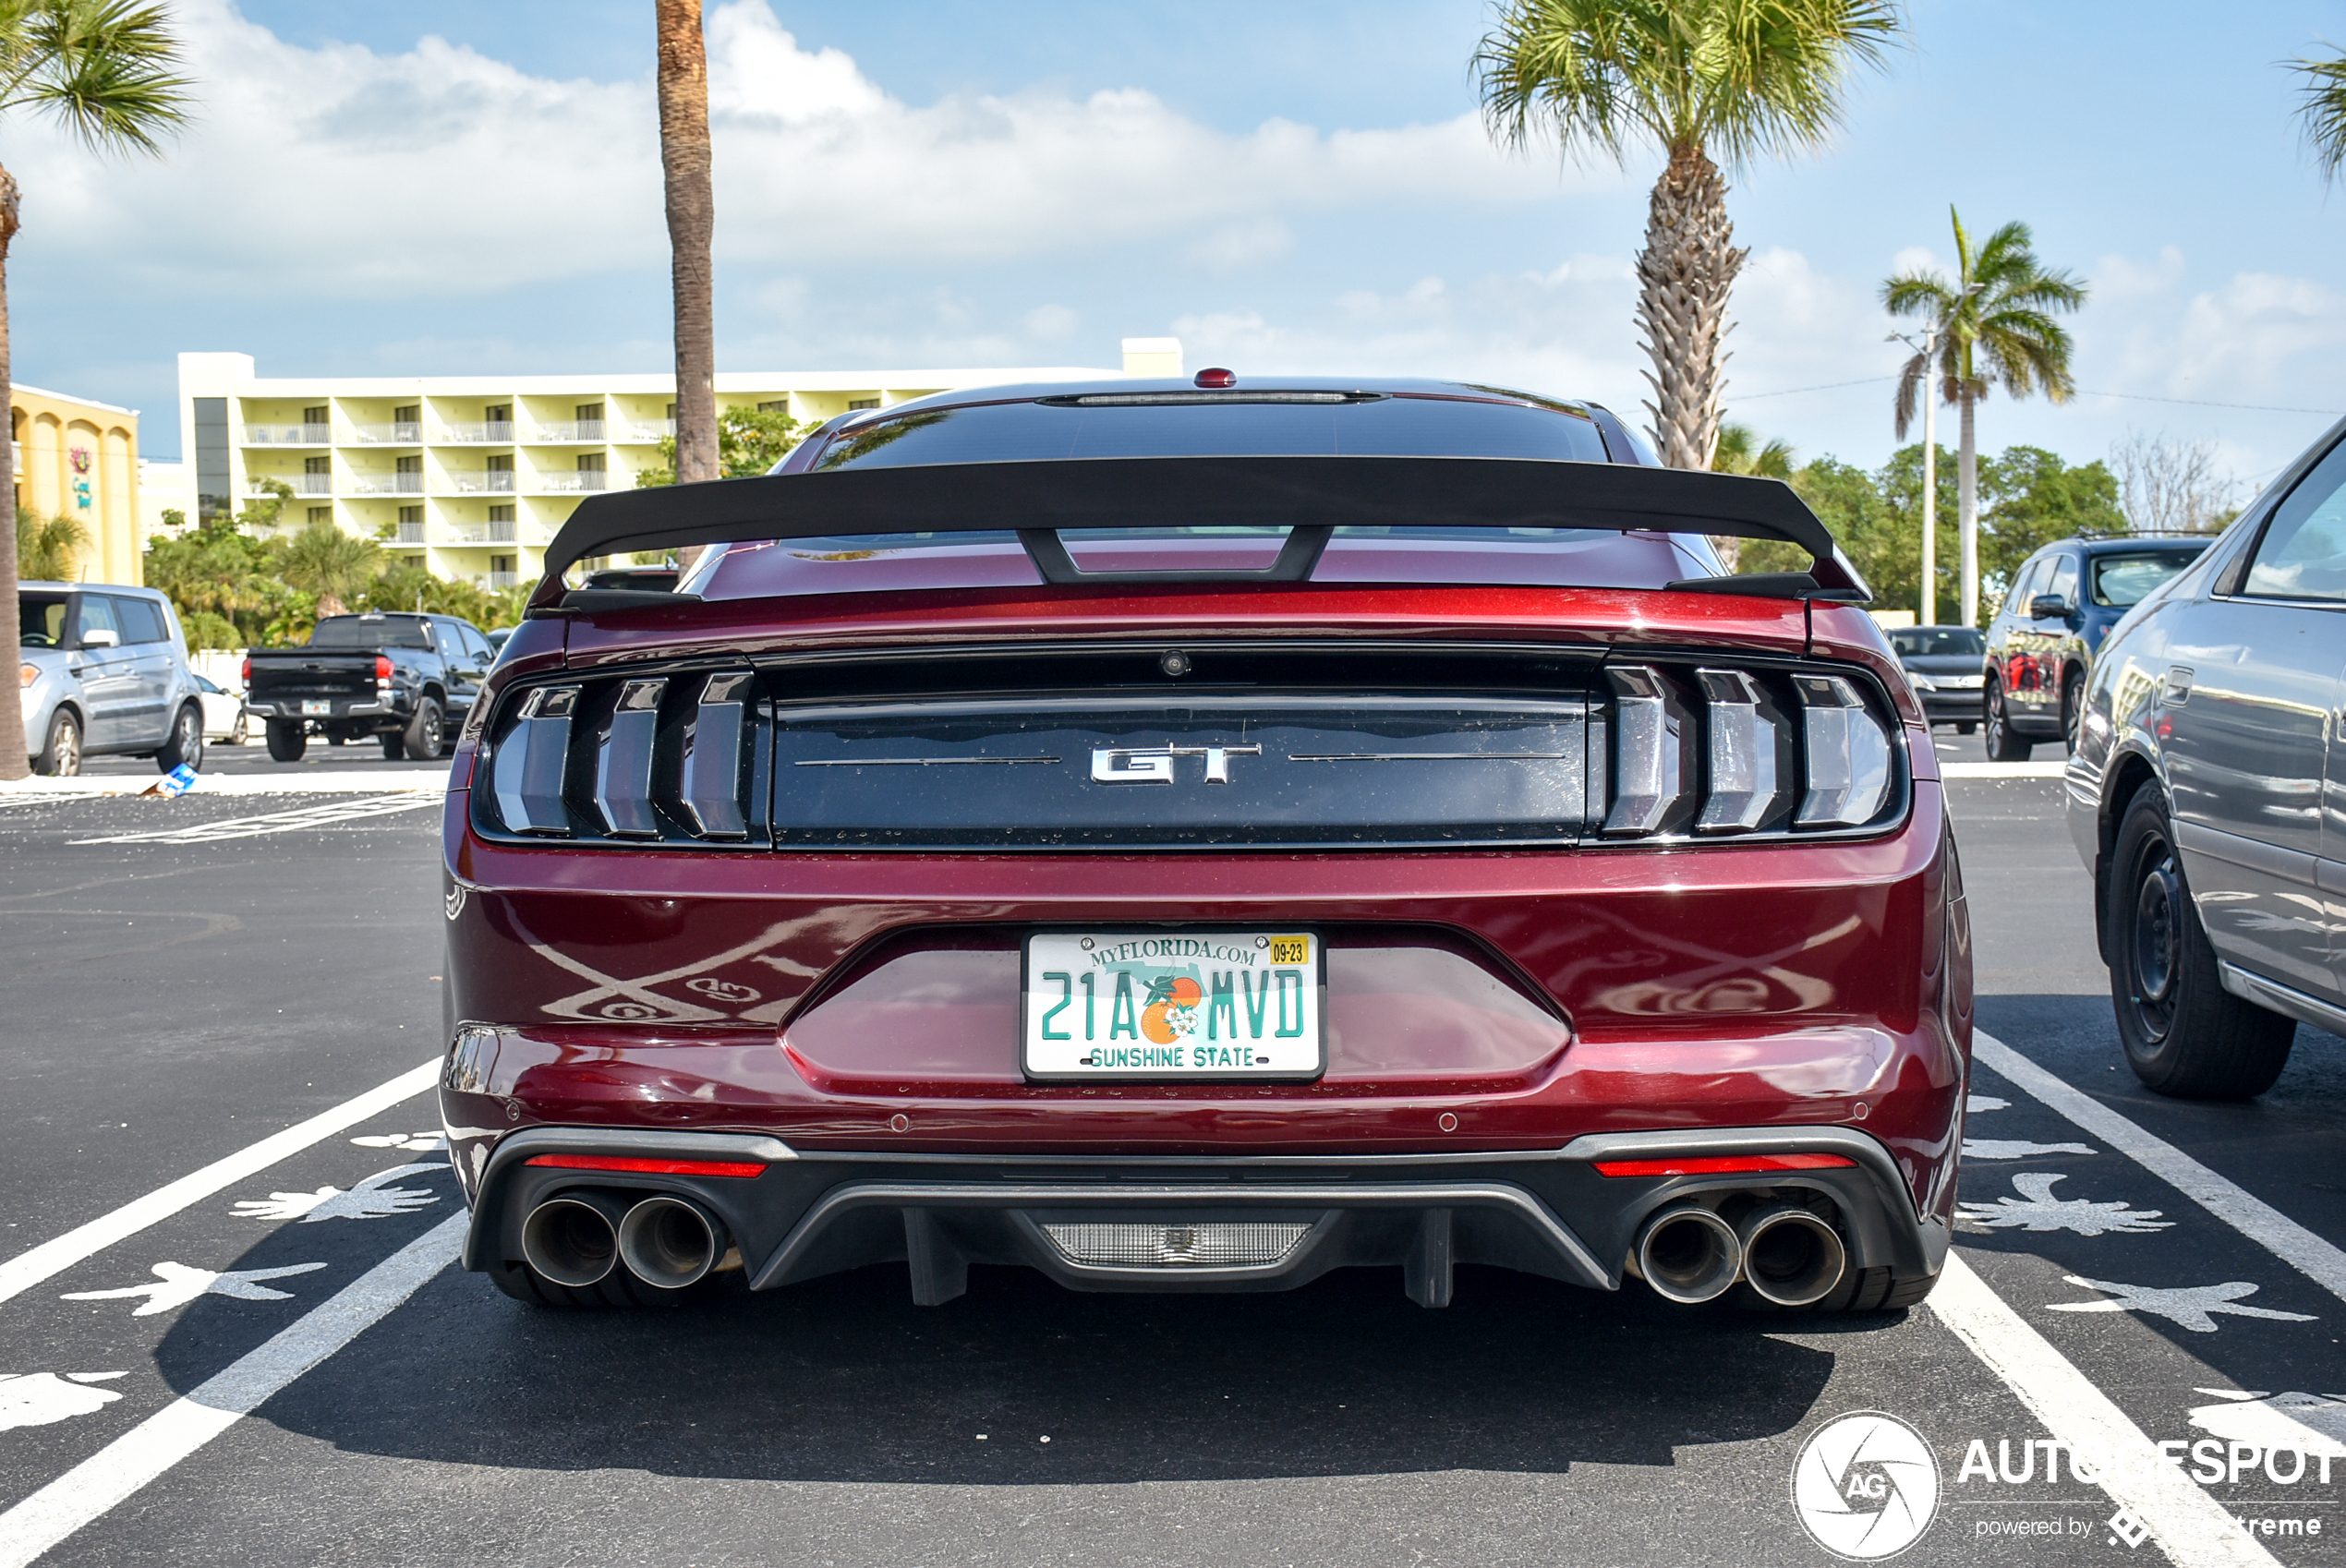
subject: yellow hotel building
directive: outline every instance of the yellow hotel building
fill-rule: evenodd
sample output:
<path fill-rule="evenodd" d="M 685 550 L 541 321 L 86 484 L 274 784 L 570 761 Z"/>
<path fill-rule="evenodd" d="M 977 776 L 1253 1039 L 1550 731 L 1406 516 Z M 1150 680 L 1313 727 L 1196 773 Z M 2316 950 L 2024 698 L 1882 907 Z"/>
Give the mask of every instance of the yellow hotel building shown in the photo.
<path fill-rule="evenodd" d="M 76 553 L 75 580 L 135 585 L 142 583 L 138 480 L 138 412 L 17 383 L 12 388 L 16 503 L 42 516 L 66 515 L 80 523 L 89 538 L 88 548 Z"/>
<path fill-rule="evenodd" d="M 240 511 L 279 480 L 295 492 L 280 517 L 284 527 L 322 519 L 368 538 L 388 532 L 387 549 L 441 576 L 497 589 L 536 580 L 553 533 L 586 494 L 633 487 L 637 472 L 662 466 L 659 442 L 673 432 L 674 380 L 670 375 L 372 378 L 259 378 L 253 357 L 232 352 L 179 355 L 181 450 L 192 463 L 199 516 Z M 715 381 L 719 406 L 782 410 L 810 427 L 840 414 L 973 386 L 1119 375 L 1113 369 L 1050 368 L 720 374 Z M 1124 339 L 1124 375 L 1179 374 L 1179 345 L 1171 339 Z"/>

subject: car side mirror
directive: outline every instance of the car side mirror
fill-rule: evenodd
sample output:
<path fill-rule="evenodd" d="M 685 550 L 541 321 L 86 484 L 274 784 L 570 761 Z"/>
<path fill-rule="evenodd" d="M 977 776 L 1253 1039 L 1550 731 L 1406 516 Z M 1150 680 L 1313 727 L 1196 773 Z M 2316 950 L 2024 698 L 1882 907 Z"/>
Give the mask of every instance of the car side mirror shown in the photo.
<path fill-rule="evenodd" d="M 2055 594 L 2042 594 L 2035 597 L 2030 602 L 2030 611 L 2032 618 L 2040 620 L 2063 618 L 2069 613 L 2070 608 L 2067 602 L 2062 596 Z"/>
<path fill-rule="evenodd" d="M 80 633 L 78 640 L 83 648 L 119 647 L 119 636 L 115 631 L 105 629 L 91 629 Z"/>

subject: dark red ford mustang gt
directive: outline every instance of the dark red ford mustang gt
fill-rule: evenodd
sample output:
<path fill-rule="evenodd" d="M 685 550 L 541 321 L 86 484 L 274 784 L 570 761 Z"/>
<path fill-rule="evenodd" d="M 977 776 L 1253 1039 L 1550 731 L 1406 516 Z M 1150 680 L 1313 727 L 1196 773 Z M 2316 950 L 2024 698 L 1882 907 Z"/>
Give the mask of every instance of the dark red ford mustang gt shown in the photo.
<path fill-rule="evenodd" d="M 923 1304 L 961 1294 L 970 1262 L 1026 1264 L 1080 1290 L 1287 1289 L 1339 1266 L 1397 1266 L 1415 1301 L 1445 1304 L 1457 1263 L 1497 1265 L 1609 1290 L 1634 1274 L 1669 1298 L 1855 1310 L 1913 1303 L 1931 1288 L 1949 1242 L 1971 1024 L 1966 908 L 1928 728 L 1828 534 L 1784 485 L 1658 468 L 1605 409 L 1458 383 L 1288 380 L 1253 385 L 1220 375 L 951 393 L 834 420 L 768 477 L 592 498 L 560 532 L 533 606 L 465 728 L 446 814 L 447 1131 L 474 1212 L 465 1260 L 525 1301 L 649 1302 L 727 1275 L 758 1289 L 900 1260 Z M 578 560 L 708 543 L 675 592 L 563 588 Z M 1726 579 L 1706 535 L 1789 540 L 1811 569 Z"/>

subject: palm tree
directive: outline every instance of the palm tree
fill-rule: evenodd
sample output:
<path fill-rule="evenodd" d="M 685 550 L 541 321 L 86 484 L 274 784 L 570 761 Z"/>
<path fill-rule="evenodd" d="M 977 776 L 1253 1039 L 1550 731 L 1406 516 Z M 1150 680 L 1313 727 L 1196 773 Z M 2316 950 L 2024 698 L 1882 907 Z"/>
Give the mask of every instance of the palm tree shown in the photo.
<path fill-rule="evenodd" d="M 1717 440 L 1728 296 L 1746 253 L 1734 247 L 1725 201 L 1727 186 L 1714 155 L 1734 168 L 1763 154 L 1787 155 L 1819 148 L 1837 126 L 1853 66 L 1880 66 L 1885 46 L 1905 26 L 1894 0 L 1505 0 L 1496 30 L 1485 37 L 1475 57 L 1486 122 L 1495 139 L 1520 148 L 1538 131 L 1554 135 L 1566 155 L 1602 156 L 1625 163 L 1632 143 L 1659 147 L 1667 163 L 1651 193 L 1645 243 L 1637 263 L 1641 295 L 1636 316 L 1651 359 L 1654 434 L 1666 465 L 1707 469 Z"/>
<path fill-rule="evenodd" d="M 91 536 L 79 520 L 61 514 L 43 519 L 30 508 L 20 505 L 17 508 L 16 548 L 18 567 L 24 578 L 36 581 L 68 581 L 74 578 L 77 557 L 91 547 Z"/>
<path fill-rule="evenodd" d="M 1710 467 L 1716 472 L 1790 480 L 1794 470 L 1794 450 L 1779 438 L 1761 442 L 1750 427 L 1734 422 L 1721 424 Z"/>
<path fill-rule="evenodd" d="M 375 541 L 346 533 L 334 523 L 322 519 L 307 524 L 287 545 L 282 573 L 287 584 L 316 596 L 320 616 L 345 613 L 347 604 L 382 572 L 386 563 L 382 550 Z"/>
<path fill-rule="evenodd" d="M 2040 391 L 2052 403 L 2065 402 L 2075 391 L 2070 367 L 2073 341 L 2052 314 L 2079 308 L 2087 297 L 2087 286 L 2065 271 L 2046 269 L 2034 251 L 2030 227 L 2019 222 L 2007 223 L 1975 250 L 1958 213 L 1950 209 L 1959 268 L 1953 281 L 1936 271 L 1898 274 L 1882 283 L 1881 301 L 1893 316 L 1927 318 L 1935 332 L 1936 367 L 1917 352 L 1901 372 L 1895 407 L 1895 436 L 1903 441 L 1914 418 L 1925 380 L 1935 376 L 1939 398 L 1959 409 L 1958 482 L 1961 622 L 1975 625 L 1978 609 L 1977 404 L 1998 383 L 2017 399 Z"/>
<path fill-rule="evenodd" d="M 2299 113 L 2308 144 L 2325 178 L 2335 179 L 2346 171 L 2346 51 L 2328 59 L 2299 58 L 2290 66 L 2301 77 Z"/>
<path fill-rule="evenodd" d="M 657 78 L 667 226 L 671 236 L 677 398 L 676 476 L 687 483 L 720 477 L 720 449 L 715 400 L 711 243 L 713 214 L 706 54 L 700 0 L 657 0 Z"/>
<path fill-rule="evenodd" d="M 86 145 L 101 151 L 158 152 L 160 137 L 185 123 L 189 82 L 176 72 L 179 47 L 160 5 L 137 5 L 130 0 L 0 0 L 0 114 L 25 107 L 60 120 Z M 6 273 L 7 252 L 19 226 L 19 188 L 12 173 L 0 165 L 0 431 L 13 431 Z M 0 681 L 0 779 L 25 778 L 30 764 L 13 740 L 22 733 L 21 691 Z M 0 529 L 0 608 L 16 620 L 18 574 L 16 531 Z M 0 494 L 14 494 L 15 478 L 9 441 L 0 439 Z"/>

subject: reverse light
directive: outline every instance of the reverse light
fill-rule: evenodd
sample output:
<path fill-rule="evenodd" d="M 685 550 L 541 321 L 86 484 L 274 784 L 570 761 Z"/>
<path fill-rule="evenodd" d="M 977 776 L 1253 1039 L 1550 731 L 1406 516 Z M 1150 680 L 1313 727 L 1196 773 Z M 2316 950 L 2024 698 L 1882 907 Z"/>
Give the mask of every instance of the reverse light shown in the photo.
<path fill-rule="evenodd" d="M 1742 1174 L 1853 1167 L 1856 1162 L 1847 1156 L 1817 1152 L 1788 1153 L 1608 1161 L 1595 1162 L 1595 1170 L 1606 1177 L 1648 1177 Z"/>
<path fill-rule="evenodd" d="M 661 1159 L 658 1158 L 550 1153 L 532 1156 L 524 1162 L 526 1165 L 621 1174 L 750 1178 L 762 1175 L 767 1167 L 763 1163 Z"/>

